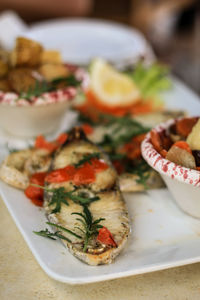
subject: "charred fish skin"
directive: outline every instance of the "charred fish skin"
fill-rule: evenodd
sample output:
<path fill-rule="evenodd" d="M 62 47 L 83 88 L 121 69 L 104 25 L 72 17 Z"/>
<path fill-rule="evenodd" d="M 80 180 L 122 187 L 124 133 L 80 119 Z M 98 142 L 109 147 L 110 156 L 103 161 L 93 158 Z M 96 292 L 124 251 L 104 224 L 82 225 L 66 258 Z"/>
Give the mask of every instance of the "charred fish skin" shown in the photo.
<path fill-rule="evenodd" d="M 50 189 L 56 189 L 63 187 L 70 192 L 75 190 L 74 195 L 84 194 L 91 198 L 97 197 L 99 199 L 89 204 L 88 207 L 94 221 L 99 219 L 103 219 L 100 224 L 108 229 L 111 233 L 117 246 L 115 247 L 105 244 L 97 240 L 97 235 L 95 234 L 89 239 L 86 251 L 83 250 L 84 244 L 84 240 L 63 232 L 61 233 L 72 241 L 62 240 L 72 254 L 80 260 L 87 264 L 96 266 L 102 264 L 107 264 L 111 263 L 124 247 L 127 241 L 130 231 L 130 226 L 128 214 L 125 202 L 119 189 L 117 175 L 106 155 L 95 145 L 86 138 L 83 132 L 80 128 L 76 128 L 69 133 L 67 142 L 55 153 L 51 166 L 51 170 L 56 170 L 71 165 L 75 164 L 80 161 L 85 154 L 99 152 L 101 160 L 108 164 L 108 168 L 96 174 L 95 182 L 76 186 L 73 182 L 51 183 L 44 183 Z M 68 206 L 62 202 L 60 212 L 52 213 L 54 206 L 50 204 L 52 199 L 52 193 L 45 191 L 44 200 L 44 206 L 48 220 L 53 223 L 61 226 L 76 233 L 77 235 L 81 235 L 81 231 L 79 219 L 74 213 L 83 214 L 84 206 L 67 198 Z"/>

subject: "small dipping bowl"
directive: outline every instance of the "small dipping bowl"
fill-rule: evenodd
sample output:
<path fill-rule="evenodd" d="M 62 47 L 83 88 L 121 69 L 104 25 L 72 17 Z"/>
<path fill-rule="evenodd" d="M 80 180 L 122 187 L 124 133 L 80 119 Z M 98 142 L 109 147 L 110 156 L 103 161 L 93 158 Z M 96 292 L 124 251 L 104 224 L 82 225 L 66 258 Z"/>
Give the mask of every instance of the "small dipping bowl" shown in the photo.
<path fill-rule="evenodd" d="M 185 212 L 193 217 L 200 218 L 200 172 L 196 170 L 187 168 L 176 164 L 162 157 L 155 149 L 150 140 L 150 133 L 148 133 L 141 146 L 142 151 L 142 155 L 148 164 L 160 174 L 174 198 L 180 208 Z M 171 125 L 175 123 L 175 120 L 170 120 L 165 123 L 163 123 L 154 128 L 158 133 L 168 129 Z"/>

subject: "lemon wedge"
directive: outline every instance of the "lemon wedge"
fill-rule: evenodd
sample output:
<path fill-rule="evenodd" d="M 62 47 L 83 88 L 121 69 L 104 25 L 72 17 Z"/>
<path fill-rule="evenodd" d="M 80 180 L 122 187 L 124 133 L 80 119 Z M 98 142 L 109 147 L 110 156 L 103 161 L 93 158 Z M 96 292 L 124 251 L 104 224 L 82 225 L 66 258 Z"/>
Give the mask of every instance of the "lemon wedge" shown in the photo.
<path fill-rule="evenodd" d="M 140 92 L 133 80 L 126 75 L 117 71 L 110 65 L 102 59 L 95 59 L 92 63 L 90 70 L 91 76 L 90 88 L 97 97 L 99 101 L 106 105 L 111 107 L 120 106 L 127 106 L 135 103 L 139 101 L 140 97 Z"/>

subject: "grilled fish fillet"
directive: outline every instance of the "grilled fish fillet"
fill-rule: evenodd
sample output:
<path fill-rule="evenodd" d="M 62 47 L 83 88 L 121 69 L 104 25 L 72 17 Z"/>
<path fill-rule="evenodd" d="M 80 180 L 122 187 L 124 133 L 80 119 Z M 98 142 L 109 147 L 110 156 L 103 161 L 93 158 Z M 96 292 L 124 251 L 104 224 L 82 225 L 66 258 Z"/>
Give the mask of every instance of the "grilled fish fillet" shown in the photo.
<path fill-rule="evenodd" d="M 118 247 L 113 247 L 102 243 L 98 241 L 95 235 L 90 238 L 86 251 L 83 251 L 83 241 L 74 236 L 62 231 L 62 234 L 71 239 L 71 243 L 67 241 L 63 240 L 62 241 L 73 255 L 82 261 L 90 265 L 108 264 L 112 262 L 115 257 L 119 254 L 125 245 L 130 231 L 128 213 L 124 200 L 118 186 L 117 179 L 117 175 L 110 163 L 107 157 L 104 153 L 100 152 L 99 148 L 87 140 L 81 130 L 76 127 L 69 135 L 67 142 L 56 153 L 51 165 L 51 169 L 54 170 L 78 163 L 82 159 L 84 155 L 97 152 L 100 153 L 100 159 L 107 163 L 110 166 L 105 170 L 96 174 L 96 178 L 95 182 L 88 184 L 76 186 L 76 194 L 83 193 L 91 197 L 98 196 L 99 200 L 91 203 L 88 207 L 94 220 L 101 218 L 106 219 L 101 222 L 101 225 L 106 227 L 111 233 Z M 62 204 L 60 212 L 52 213 L 53 206 L 50 202 L 52 198 L 52 192 L 45 192 L 44 199 L 44 207 L 49 221 L 68 229 L 80 235 L 80 230 L 76 227 L 79 225 L 76 219 L 78 215 L 72 215 L 73 212 L 83 213 L 83 206 L 76 203 L 69 199 L 67 199 L 69 205 Z M 67 181 L 67 182 L 46 184 L 46 187 L 55 189 L 60 187 L 64 187 L 66 191 L 70 191 L 74 190 L 74 186 L 73 182 Z"/>

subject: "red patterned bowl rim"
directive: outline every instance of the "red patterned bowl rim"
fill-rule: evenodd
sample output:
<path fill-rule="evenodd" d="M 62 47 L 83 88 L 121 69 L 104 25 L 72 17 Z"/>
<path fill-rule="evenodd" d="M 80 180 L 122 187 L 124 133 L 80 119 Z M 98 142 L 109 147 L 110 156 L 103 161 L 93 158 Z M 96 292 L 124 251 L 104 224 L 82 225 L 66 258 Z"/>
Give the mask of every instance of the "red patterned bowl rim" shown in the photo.
<path fill-rule="evenodd" d="M 2 105 L 8 107 L 22 107 L 20 106 L 27 107 L 37 107 L 50 105 L 58 103 L 62 103 L 71 101 L 72 100 L 76 97 L 78 93 L 78 89 L 75 87 L 70 86 L 62 89 L 58 89 L 54 91 L 48 92 L 46 92 L 37 97 L 34 97 L 32 102 L 29 102 L 24 99 L 20 99 L 19 98 L 17 102 L 14 101 L 20 96 L 14 92 L 6 92 L 0 91 L 0 105 Z M 78 67 L 75 69 L 74 74 L 80 78 L 82 82 L 82 88 L 87 85 L 88 78 L 88 74 L 86 70 L 82 68 Z"/>
<path fill-rule="evenodd" d="M 151 167 L 160 173 L 164 175 L 166 175 L 172 179 L 175 179 L 181 182 L 192 185 L 196 187 L 200 187 L 200 171 L 199 171 L 192 169 L 187 168 L 176 164 L 162 157 L 155 149 L 150 141 L 150 133 L 148 133 L 145 138 L 141 145 L 142 155 L 143 157 Z M 153 129 L 159 132 L 170 127 L 171 125 L 175 123 L 175 120 L 169 120 L 166 122 L 160 124 Z"/>

